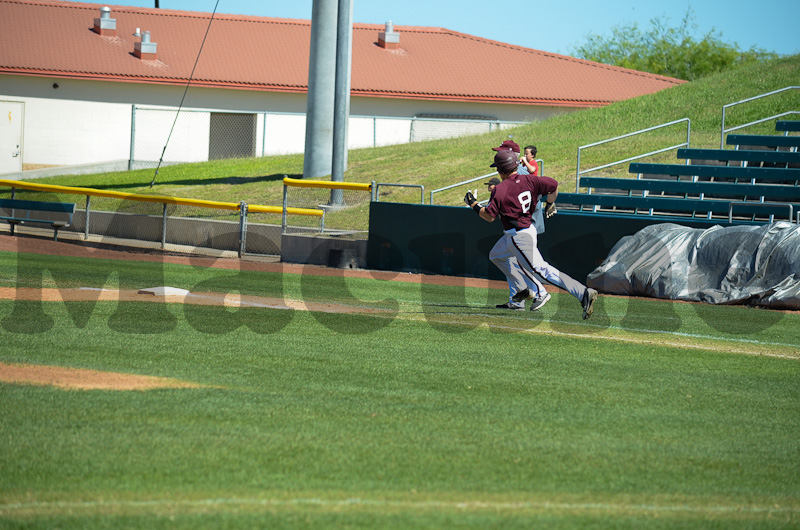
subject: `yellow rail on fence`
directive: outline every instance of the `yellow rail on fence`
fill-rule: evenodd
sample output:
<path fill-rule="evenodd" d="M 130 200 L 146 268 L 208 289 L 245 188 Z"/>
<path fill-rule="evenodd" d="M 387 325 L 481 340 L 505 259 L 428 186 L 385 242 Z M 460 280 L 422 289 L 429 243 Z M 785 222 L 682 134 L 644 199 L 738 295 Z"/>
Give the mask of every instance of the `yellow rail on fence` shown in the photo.
<path fill-rule="evenodd" d="M 39 184 L 20 181 L 0 179 L 0 184 L 14 188 L 24 189 L 35 191 L 72 194 L 131 200 L 135 201 L 192 206 L 207 208 L 233 210 L 238 211 L 241 205 L 236 203 L 181 198 L 159 195 L 147 195 L 79 187 L 72 187 L 56 185 Z M 274 213 L 279 214 L 283 213 L 283 208 L 278 206 L 254 205 L 248 205 L 247 210 L 252 213 Z M 287 208 L 287 214 L 322 217 L 324 212 L 318 209 L 300 208 Z"/>
<path fill-rule="evenodd" d="M 356 183 L 323 181 L 296 179 L 285 177 L 283 180 L 284 185 L 296 187 L 337 189 L 346 190 L 369 191 L 372 189 L 372 185 L 367 183 Z"/>

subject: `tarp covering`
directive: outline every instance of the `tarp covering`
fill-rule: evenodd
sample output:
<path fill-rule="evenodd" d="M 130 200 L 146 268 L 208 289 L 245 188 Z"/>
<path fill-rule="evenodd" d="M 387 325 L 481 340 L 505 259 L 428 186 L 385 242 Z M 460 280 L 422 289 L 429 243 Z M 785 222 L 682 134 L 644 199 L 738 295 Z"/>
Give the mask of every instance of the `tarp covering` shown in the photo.
<path fill-rule="evenodd" d="M 800 225 L 785 222 L 754 226 L 717 226 L 707 229 L 695 229 L 669 223 L 648 226 L 633 235 L 622 238 L 614 247 L 604 262 L 587 277 L 587 285 L 606 293 L 704 302 L 715 304 L 744 304 L 780 309 L 800 310 Z"/>

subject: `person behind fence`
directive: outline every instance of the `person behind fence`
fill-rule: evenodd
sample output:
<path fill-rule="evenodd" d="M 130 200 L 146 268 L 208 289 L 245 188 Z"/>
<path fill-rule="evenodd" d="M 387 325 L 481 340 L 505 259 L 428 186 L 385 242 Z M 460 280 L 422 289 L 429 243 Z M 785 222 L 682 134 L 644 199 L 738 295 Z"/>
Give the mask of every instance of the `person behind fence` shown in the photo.
<path fill-rule="evenodd" d="M 532 145 L 528 145 L 523 150 L 524 154 L 520 159 L 520 167 L 525 169 L 530 175 L 539 176 L 539 167 L 535 158 L 537 154 L 537 148 Z M 545 231 L 545 223 L 543 213 L 546 199 L 543 197 L 539 197 L 537 206 L 532 218 L 538 234 L 543 234 Z"/>
<path fill-rule="evenodd" d="M 520 175 L 516 172 L 519 160 L 512 150 L 501 150 L 496 153 L 491 167 L 496 167 L 502 182 L 496 186 L 487 206 L 482 208 L 470 191 L 464 197 L 465 202 L 485 221 L 492 222 L 499 216 L 504 229 L 504 234 L 494 246 L 502 249 L 496 253 L 504 252 L 513 254 L 524 273 L 526 279 L 532 278 L 535 272 L 552 284 L 564 289 L 581 302 L 583 319 L 590 318 L 598 295 L 597 291 L 584 285 L 545 261 L 537 249 L 537 233 L 531 222 L 531 215 L 537 204 L 534 199 L 542 195 L 546 196 L 545 216 L 549 217 L 555 213 L 555 203 L 558 193 L 558 183 L 554 179 L 542 176 Z M 536 294 L 529 289 L 524 289 L 513 296 L 512 303 L 534 298 Z M 500 267 L 507 266 L 509 260 L 502 260 L 494 263 Z M 511 271 L 503 270 L 507 277 Z"/>
<path fill-rule="evenodd" d="M 498 184 L 501 182 L 499 178 L 494 177 L 485 183 L 486 184 L 489 195 L 491 198 L 491 194 L 496 186 Z M 488 198 L 479 202 L 483 206 L 487 204 L 489 200 Z"/>
<path fill-rule="evenodd" d="M 499 152 L 505 150 L 509 150 L 516 154 L 519 158 L 520 152 L 520 147 L 517 143 L 512 140 L 504 140 L 499 146 L 491 148 L 494 151 Z M 518 172 L 526 171 L 520 163 L 520 168 Z"/>
<path fill-rule="evenodd" d="M 524 153 L 520 159 L 521 166 L 524 166 L 527 172 L 532 175 L 537 176 L 539 175 L 539 168 L 538 164 L 535 159 L 537 152 L 537 148 L 532 145 L 528 145 L 523 149 Z"/>

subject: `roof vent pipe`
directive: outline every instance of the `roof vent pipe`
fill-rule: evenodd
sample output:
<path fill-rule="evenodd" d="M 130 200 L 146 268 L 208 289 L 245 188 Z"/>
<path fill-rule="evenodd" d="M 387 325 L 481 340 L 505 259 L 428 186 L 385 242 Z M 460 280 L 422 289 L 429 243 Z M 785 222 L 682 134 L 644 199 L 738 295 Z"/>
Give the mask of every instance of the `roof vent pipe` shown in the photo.
<path fill-rule="evenodd" d="M 116 37 L 116 19 L 110 17 L 111 10 L 109 7 L 105 6 L 100 9 L 100 18 L 95 18 L 93 31 L 102 36 Z"/>
<path fill-rule="evenodd" d="M 385 23 L 385 31 L 379 33 L 378 40 L 378 45 L 383 48 L 393 50 L 399 48 L 399 33 L 394 31 L 392 20 Z"/>
<path fill-rule="evenodd" d="M 141 42 L 134 43 L 134 55 L 142 60 L 150 60 L 154 61 L 157 60 L 157 43 L 151 41 L 151 35 L 150 31 L 143 31 L 141 38 Z"/>

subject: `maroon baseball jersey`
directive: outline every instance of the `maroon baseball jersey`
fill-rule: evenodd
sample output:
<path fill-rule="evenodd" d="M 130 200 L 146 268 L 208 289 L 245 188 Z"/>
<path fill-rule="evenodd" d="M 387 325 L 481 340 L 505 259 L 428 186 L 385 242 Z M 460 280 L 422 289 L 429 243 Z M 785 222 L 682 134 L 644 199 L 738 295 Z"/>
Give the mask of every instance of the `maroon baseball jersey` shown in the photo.
<path fill-rule="evenodd" d="M 550 177 L 538 177 L 530 175 L 520 175 L 515 173 L 495 187 L 488 205 L 486 207 L 486 212 L 495 217 L 500 217 L 504 230 L 514 228 L 519 230 L 531 227 L 531 215 L 535 211 L 539 196 L 555 192 L 559 183 Z"/>

